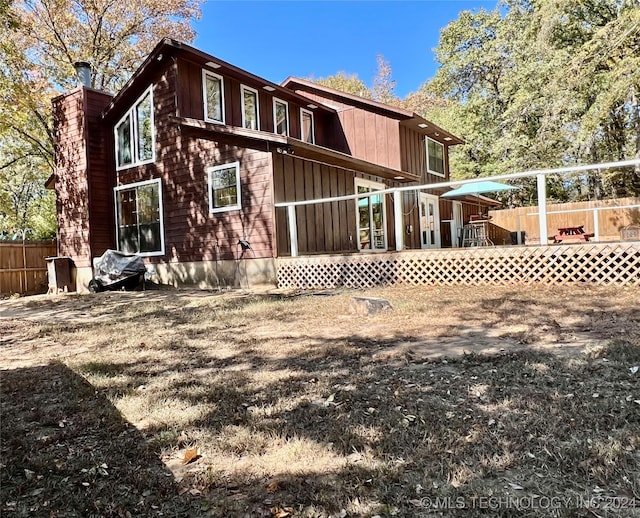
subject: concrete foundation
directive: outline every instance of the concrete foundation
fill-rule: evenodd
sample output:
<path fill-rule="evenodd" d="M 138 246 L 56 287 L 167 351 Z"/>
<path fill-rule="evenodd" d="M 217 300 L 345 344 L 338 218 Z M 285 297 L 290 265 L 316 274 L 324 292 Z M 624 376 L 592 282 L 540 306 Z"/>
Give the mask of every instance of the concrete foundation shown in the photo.
<path fill-rule="evenodd" d="M 271 258 L 266 259 L 250 259 L 235 261 L 209 261 L 151 264 L 147 264 L 148 278 L 155 283 L 180 287 L 189 287 L 201 289 L 211 289 L 248 288 L 259 286 L 277 286 L 277 276 L 275 260 Z M 93 277 L 92 267 L 74 267 L 72 269 L 72 281 L 78 293 L 89 293 L 88 285 Z"/>
<path fill-rule="evenodd" d="M 167 263 L 147 265 L 147 270 L 152 273 L 151 280 L 160 284 L 171 285 L 175 287 L 192 287 L 203 289 L 248 288 L 259 286 L 277 286 L 277 275 L 275 261 L 272 257 L 264 259 L 244 259 L 236 261 L 207 261 Z"/>

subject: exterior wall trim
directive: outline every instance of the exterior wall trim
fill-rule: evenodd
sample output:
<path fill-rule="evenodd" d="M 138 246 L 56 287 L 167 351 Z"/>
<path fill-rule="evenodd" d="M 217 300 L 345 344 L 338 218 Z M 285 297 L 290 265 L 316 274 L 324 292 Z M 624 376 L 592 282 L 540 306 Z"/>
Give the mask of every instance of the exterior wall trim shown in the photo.
<path fill-rule="evenodd" d="M 154 179 L 146 180 L 118 186 L 114 187 L 113 191 L 114 207 L 115 239 L 116 249 L 119 249 L 119 231 L 117 203 L 118 203 L 117 194 L 120 191 L 154 183 L 158 183 L 159 205 L 160 227 L 161 250 L 157 252 L 145 252 L 136 254 L 143 257 L 164 256 L 165 254 L 165 238 L 164 215 L 164 211 L 162 181 L 159 177 Z"/>

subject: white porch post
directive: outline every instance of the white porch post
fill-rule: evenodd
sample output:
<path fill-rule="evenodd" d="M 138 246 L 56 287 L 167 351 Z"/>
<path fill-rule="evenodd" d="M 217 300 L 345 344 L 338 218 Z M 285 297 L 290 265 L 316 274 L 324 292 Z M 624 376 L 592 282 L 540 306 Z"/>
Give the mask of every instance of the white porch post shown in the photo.
<path fill-rule="evenodd" d="M 594 231 L 594 239 L 597 243 L 598 242 L 600 241 L 599 222 L 599 210 L 595 207 L 593 211 Z"/>
<path fill-rule="evenodd" d="M 521 218 L 520 214 L 517 214 L 516 219 L 516 224 L 517 240 L 517 244 L 520 245 L 522 244 L 521 229 Z"/>
<path fill-rule="evenodd" d="M 538 205 L 539 221 L 540 243 L 546 245 L 548 244 L 547 228 L 546 187 L 546 176 L 538 173 L 537 178 Z"/>
<path fill-rule="evenodd" d="M 298 257 L 298 240 L 297 231 L 296 210 L 296 206 L 288 205 L 287 208 L 289 228 L 290 241 L 291 251 L 291 257 Z"/>
<path fill-rule="evenodd" d="M 399 191 L 394 191 L 393 195 L 394 197 L 394 210 L 395 232 L 396 251 L 400 251 L 403 250 L 404 242 L 403 222 L 402 197 L 402 193 Z"/>

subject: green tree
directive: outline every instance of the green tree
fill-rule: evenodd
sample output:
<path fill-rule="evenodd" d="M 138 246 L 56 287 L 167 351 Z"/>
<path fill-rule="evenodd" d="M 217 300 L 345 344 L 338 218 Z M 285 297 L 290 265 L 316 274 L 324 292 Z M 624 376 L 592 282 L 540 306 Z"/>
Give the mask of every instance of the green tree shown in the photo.
<path fill-rule="evenodd" d="M 373 78 L 371 89 L 359 78 L 357 74 L 351 74 L 341 71 L 333 75 L 322 78 L 310 78 L 309 80 L 321 85 L 340 91 L 394 106 L 401 106 L 403 102 L 395 93 L 396 82 L 392 77 L 392 70 L 389 62 L 385 60 L 381 54 L 376 57 L 377 65 L 377 70 L 376 74 Z"/>
<path fill-rule="evenodd" d="M 0 169 L 0 232 L 3 238 L 9 238 L 16 235 L 21 237 L 26 231 L 26 237 L 36 239 L 50 239 L 54 237 L 56 232 L 55 219 L 55 199 L 52 192 L 46 191 L 42 178 L 42 162 L 39 156 L 31 151 L 29 146 L 25 147 L 21 140 L 15 138 L 11 140 L 5 139 L 0 150 L 0 163 L 8 164 Z"/>
<path fill-rule="evenodd" d="M 577 115 L 571 134 L 571 152 L 586 161 L 600 162 L 640 157 L 640 6 L 636 0 L 588 0 L 582 1 L 564 0 L 560 2 L 545 1 L 540 5 L 541 37 L 555 52 L 563 52 L 566 57 L 565 73 L 554 76 L 556 98 L 564 100 L 564 105 L 573 107 L 573 115 Z M 633 170 L 619 171 L 613 170 L 597 175 L 588 175 L 584 177 L 594 191 L 620 196 L 640 194 L 640 166 Z"/>
<path fill-rule="evenodd" d="M 37 178 L 41 185 L 53 170 L 53 140 L 50 98 L 75 86 L 76 80 L 73 64 L 78 61 L 88 61 L 92 67 L 92 87 L 106 91 L 117 91 L 161 38 L 174 36 L 183 41 L 191 41 L 195 35 L 190 20 L 199 17 L 201 0 L 139 0 L 133 3 L 110 0 L 0 0 L 0 145 L 0 170 L 5 178 L 17 180 L 0 185 L 0 203 L 6 203 L 20 191 L 24 194 L 24 203 L 53 211 L 52 204 L 46 201 L 47 195 L 40 190 L 35 198 L 31 197 L 32 189 L 8 190 L 21 178 Z M 32 218 L 11 218 L 12 224 L 37 227 Z M 8 225 L 6 214 L 12 214 L 12 207 L 0 206 L 0 214 L 4 214 L 2 225 Z M 24 167 L 31 169 L 25 177 Z"/>
<path fill-rule="evenodd" d="M 310 78 L 309 80 L 321 85 L 340 91 L 365 98 L 371 99 L 372 95 L 369 89 L 363 81 L 355 74 L 351 74 L 341 71 L 337 73 L 323 78 Z"/>
<path fill-rule="evenodd" d="M 461 177 L 478 176 L 511 172 L 517 170 L 590 162 L 616 160 L 640 155 L 640 117 L 637 100 L 640 69 L 640 10 L 635 0 L 506 0 L 501 5 L 502 10 L 471 12 L 465 11 L 442 31 L 436 54 L 441 65 L 435 77 L 425 88 L 428 92 L 443 96 L 451 102 L 444 107 L 436 107 L 428 116 L 465 138 L 467 145 L 456 148 L 452 154 L 452 170 Z M 640 191 L 638 171 L 614 171 L 601 175 L 581 175 L 570 179 L 550 181 L 550 198 L 558 200 L 584 197 L 586 192 L 600 196 L 638 195 Z M 519 194 L 530 199 L 532 189 L 522 189 Z"/>

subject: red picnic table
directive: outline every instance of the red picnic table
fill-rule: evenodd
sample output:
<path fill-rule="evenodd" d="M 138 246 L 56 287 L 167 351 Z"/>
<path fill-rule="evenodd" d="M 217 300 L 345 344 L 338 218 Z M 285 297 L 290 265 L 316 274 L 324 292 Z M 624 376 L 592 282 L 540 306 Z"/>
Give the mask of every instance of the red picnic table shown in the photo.
<path fill-rule="evenodd" d="M 557 234 L 553 236 L 554 243 L 558 243 L 570 240 L 575 240 L 583 242 L 587 242 L 590 238 L 594 237 L 594 233 L 584 233 L 584 226 L 580 226 L 574 227 L 559 228 Z"/>

